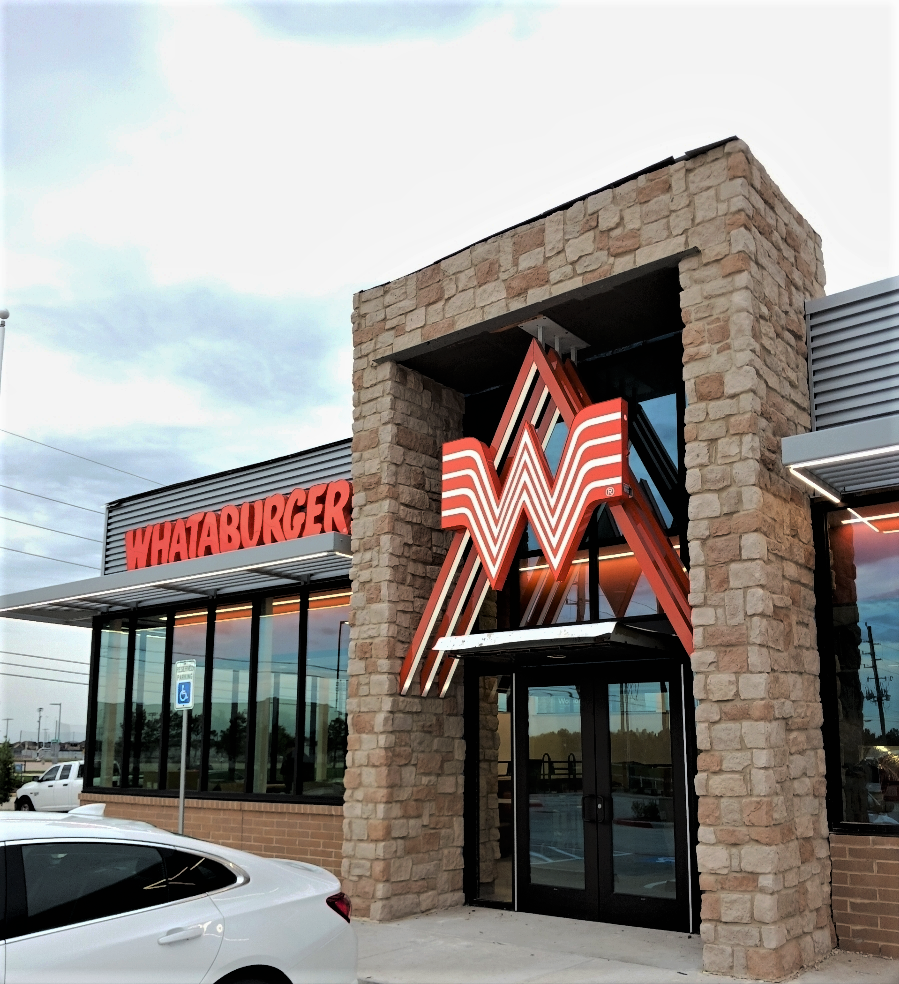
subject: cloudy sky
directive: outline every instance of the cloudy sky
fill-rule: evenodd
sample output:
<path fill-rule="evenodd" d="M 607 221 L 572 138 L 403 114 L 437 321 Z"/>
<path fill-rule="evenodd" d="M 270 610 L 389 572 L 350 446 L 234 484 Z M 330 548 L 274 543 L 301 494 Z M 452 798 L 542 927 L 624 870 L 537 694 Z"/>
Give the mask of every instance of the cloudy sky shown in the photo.
<path fill-rule="evenodd" d="M 823 236 L 830 293 L 897 274 L 895 69 L 897 18 L 888 4 L 578 4 L 52 3 L 7 1 L 2 10 L 6 281 L 0 304 L 10 308 L 0 392 L 2 483 L 0 503 L 0 592 L 18 591 L 95 574 L 104 503 L 127 494 L 348 436 L 350 431 L 351 293 L 408 272 L 489 234 L 656 161 L 734 134 L 744 138 L 784 191 Z M 37 729 L 37 707 L 62 700 L 64 722 L 83 730 L 87 632 L 0 621 L 0 718 L 11 717 L 10 736 Z M 24 440 L 24 436 L 116 467 L 116 472 Z M 81 681 L 35 683 L 12 673 Z"/>

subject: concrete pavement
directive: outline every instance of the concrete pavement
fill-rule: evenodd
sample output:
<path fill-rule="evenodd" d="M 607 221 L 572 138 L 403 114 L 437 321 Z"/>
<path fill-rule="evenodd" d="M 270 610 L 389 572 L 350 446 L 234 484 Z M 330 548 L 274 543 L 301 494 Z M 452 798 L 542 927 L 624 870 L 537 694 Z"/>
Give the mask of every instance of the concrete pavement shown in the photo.
<path fill-rule="evenodd" d="M 730 982 L 736 979 L 702 973 L 702 941 L 696 936 L 473 907 L 461 908 L 380 924 L 354 919 L 359 943 L 359 981 L 374 984 L 595 984 L 650 984 Z M 899 963 L 879 958 L 839 951 L 817 968 L 794 978 L 802 984 L 898 984 Z"/>

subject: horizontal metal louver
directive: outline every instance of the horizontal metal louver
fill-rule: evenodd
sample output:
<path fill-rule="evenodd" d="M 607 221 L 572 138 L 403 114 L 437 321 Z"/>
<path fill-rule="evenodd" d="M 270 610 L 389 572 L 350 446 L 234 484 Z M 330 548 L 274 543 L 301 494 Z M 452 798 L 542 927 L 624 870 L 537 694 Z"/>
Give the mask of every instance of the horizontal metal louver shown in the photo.
<path fill-rule="evenodd" d="M 106 528 L 103 574 L 115 574 L 126 570 L 124 535 L 126 531 L 149 524 L 186 517 L 201 510 L 217 511 L 225 505 L 263 498 L 276 492 L 287 493 L 293 489 L 351 477 L 351 441 L 349 439 L 299 453 L 181 483 L 109 503 Z"/>
<path fill-rule="evenodd" d="M 899 276 L 806 303 L 809 344 L 809 373 L 812 407 L 813 429 L 818 430 L 899 414 Z"/>

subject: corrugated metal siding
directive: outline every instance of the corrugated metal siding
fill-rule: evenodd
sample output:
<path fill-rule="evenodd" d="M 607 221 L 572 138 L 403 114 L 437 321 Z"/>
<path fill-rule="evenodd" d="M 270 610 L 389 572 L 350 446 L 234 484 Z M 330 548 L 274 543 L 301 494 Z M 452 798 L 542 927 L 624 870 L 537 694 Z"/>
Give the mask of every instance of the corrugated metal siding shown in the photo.
<path fill-rule="evenodd" d="M 809 338 L 809 367 L 814 429 L 823 429 L 899 413 L 899 277 L 806 303 Z"/>
<path fill-rule="evenodd" d="M 108 504 L 104 574 L 126 571 L 124 537 L 125 531 L 156 522 L 185 518 L 201 510 L 217 511 L 227 504 L 238 504 L 278 492 L 287 493 L 297 487 L 305 487 L 334 480 L 351 478 L 351 441 L 347 440 L 286 457 L 164 488 Z"/>

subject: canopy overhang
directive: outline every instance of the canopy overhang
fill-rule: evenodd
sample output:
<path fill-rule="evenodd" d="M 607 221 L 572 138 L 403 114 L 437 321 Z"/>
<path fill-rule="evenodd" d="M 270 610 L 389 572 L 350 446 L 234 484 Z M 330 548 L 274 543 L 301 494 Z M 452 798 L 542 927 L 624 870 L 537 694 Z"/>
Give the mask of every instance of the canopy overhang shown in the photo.
<path fill-rule="evenodd" d="M 348 575 L 351 558 L 351 537 L 340 533 L 327 533 L 165 565 L 96 577 L 0 596 L 0 616 L 69 625 L 89 626 L 94 616 L 118 612 L 208 600 L 258 589 L 279 589 Z"/>
<path fill-rule="evenodd" d="M 575 624 L 495 632 L 488 632 L 457 636 L 445 636 L 436 640 L 434 648 L 453 658 L 476 657 L 504 657 L 527 651 L 605 645 L 634 646 L 641 648 L 669 650 L 677 646 L 676 635 L 642 628 L 615 619 L 603 622 Z"/>
<path fill-rule="evenodd" d="M 833 427 L 784 438 L 782 442 L 783 464 L 815 494 L 840 504 L 846 496 L 899 486 L 899 415 L 886 417 Z"/>

